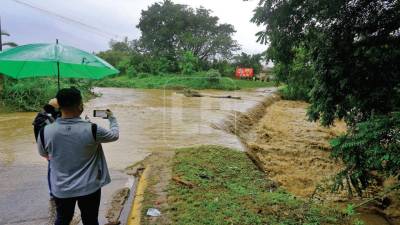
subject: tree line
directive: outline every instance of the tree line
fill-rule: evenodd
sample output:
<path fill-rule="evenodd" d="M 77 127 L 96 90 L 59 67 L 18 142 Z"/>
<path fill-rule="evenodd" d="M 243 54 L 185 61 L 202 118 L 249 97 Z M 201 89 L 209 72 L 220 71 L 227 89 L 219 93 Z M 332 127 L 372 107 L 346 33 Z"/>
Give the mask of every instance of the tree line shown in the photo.
<path fill-rule="evenodd" d="M 337 177 L 336 188 L 347 187 L 349 191 L 356 191 L 360 194 L 367 187 L 385 177 L 392 176 L 399 178 L 400 170 L 400 49 L 400 0 L 339 0 L 335 1 L 325 0 L 260 0 L 252 21 L 265 28 L 257 34 L 259 43 L 268 43 L 267 57 L 275 63 L 274 72 L 278 80 L 287 84 L 282 94 L 287 98 L 308 100 L 311 104 L 308 110 L 309 119 L 318 120 L 325 126 L 332 125 L 336 119 L 344 119 L 348 126 L 348 133 L 330 142 L 333 148 L 332 156 L 343 161 L 347 166 Z"/>
<path fill-rule="evenodd" d="M 164 2 L 155 3 L 142 11 L 140 20 L 137 27 L 141 32 L 141 37 L 136 40 L 129 40 L 126 38 L 121 41 L 112 40 L 110 43 L 110 49 L 99 53 L 98 55 L 106 60 L 120 70 L 122 74 L 126 74 L 130 76 L 136 76 L 141 73 L 147 73 L 155 75 L 169 73 L 176 73 L 191 74 L 197 71 L 203 71 L 213 69 L 218 71 L 222 75 L 233 75 L 236 67 L 253 67 L 258 74 L 262 69 L 262 54 L 236 54 L 240 49 L 238 42 L 232 38 L 235 32 L 233 25 L 225 23 L 220 23 L 218 16 L 213 16 L 211 11 L 202 7 L 194 9 L 186 5 L 176 4 L 169 0 L 162 1 Z"/>

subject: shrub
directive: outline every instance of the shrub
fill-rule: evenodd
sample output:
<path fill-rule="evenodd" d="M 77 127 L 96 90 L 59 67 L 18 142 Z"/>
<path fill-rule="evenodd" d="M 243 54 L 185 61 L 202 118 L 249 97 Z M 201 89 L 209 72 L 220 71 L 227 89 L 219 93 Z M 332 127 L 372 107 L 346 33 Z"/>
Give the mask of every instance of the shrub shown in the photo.
<path fill-rule="evenodd" d="M 182 74 L 188 75 L 192 74 L 196 71 L 198 64 L 198 60 L 191 51 L 187 51 L 180 57 L 179 66 L 180 69 Z"/>
<path fill-rule="evenodd" d="M 218 70 L 221 75 L 224 76 L 230 76 L 234 75 L 235 71 L 235 66 L 234 66 L 227 61 L 225 60 L 220 60 L 222 61 L 217 61 L 213 62 L 212 68 Z"/>
<path fill-rule="evenodd" d="M 0 95 L 0 99 L 1 98 L 5 107 L 10 108 L 14 110 L 21 111 L 38 111 L 52 98 L 54 98 L 58 90 L 57 87 L 57 82 L 55 79 L 45 78 L 39 79 L 27 79 L 21 80 L 5 79 L 3 91 Z M 81 90 L 83 97 L 87 100 L 91 95 L 90 88 L 91 90 L 91 82 L 74 79 L 63 79 L 62 87 L 74 86 Z"/>
<path fill-rule="evenodd" d="M 348 134 L 344 135 L 332 140 L 331 144 L 333 148 L 332 155 L 335 158 L 339 158 L 345 162 L 346 167 L 342 172 L 337 175 L 337 185 L 333 188 L 336 190 L 343 188 L 345 183 L 351 195 L 352 189 L 356 190 L 360 196 L 362 190 L 369 186 L 377 177 L 370 172 L 374 171 L 387 176 L 397 176 L 400 172 L 400 142 L 400 112 L 396 112 L 389 115 L 374 116 L 367 120 L 356 124 L 354 129 L 349 131 Z"/>
<path fill-rule="evenodd" d="M 170 61 L 164 57 L 151 57 L 148 59 L 149 69 L 148 71 L 141 71 L 144 72 L 150 73 L 156 75 L 157 75 L 168 72 L 168 71 L 170 68 Z"/>
<path fill-rule="evenodd" d="M 139 78 L 146 78 L 151 76 L 151 74 L 147 73 L 140 72 L 142 73 L 138 73 L 137 76 Z"/>
<path fill-rule="evenodd" d="M 130 78 L 136 77 L 138 74 L 135 68 L 133 67 L 135 66 L 129 66 L 126 72 L 127 76 Z"/>
<path fill-rule="evenodd" d="M 306 50 L 300 47 L 293 50 L 295 54 L 293 61 L 289 64 L 277 63 L 273 69 L 273 73 L 276 77 L 278 81 L 283 82 L 288 86 L 281 90 L 282 96 L 283 98 L 291 100 L 300 100 L 309 101 L 310 97 L 310 93 L 313 86 L 313 82 L 312 78 L 315 72 L 314 66 L 310 61 L 310 57 Z"/>
<path fill-rule="evenodd" d="M 207 72 L 207 82 L 212 85 L 219 84 L 221 79 L 221 74 L 216 70 L 212 69 Z"/>
<path fill-rule="evenodd" d="M 120 61 L 119 61 L 116 67 L 120 72 L 122 74 L 126 74 L 131 64 L 130 60 L 128 59 L 130 58 L 124 58 Z"/>

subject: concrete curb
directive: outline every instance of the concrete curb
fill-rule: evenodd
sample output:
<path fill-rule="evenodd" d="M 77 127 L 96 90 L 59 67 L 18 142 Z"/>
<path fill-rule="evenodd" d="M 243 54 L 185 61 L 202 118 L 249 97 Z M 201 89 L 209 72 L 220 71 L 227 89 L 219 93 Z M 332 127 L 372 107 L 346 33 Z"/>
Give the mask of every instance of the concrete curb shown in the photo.
<path fill-rule="evenodd" d="M 126 224 L 129 225 L 140 225 L 141 223 L 141 219 L 142 203 L 144 199 L 144 193 L 148 183 L 148 178 L 150 171 L 151 170 L 150 165 L 148 165 L 140 176 L 138 180 L 138 182 L 134 199 Z"/>

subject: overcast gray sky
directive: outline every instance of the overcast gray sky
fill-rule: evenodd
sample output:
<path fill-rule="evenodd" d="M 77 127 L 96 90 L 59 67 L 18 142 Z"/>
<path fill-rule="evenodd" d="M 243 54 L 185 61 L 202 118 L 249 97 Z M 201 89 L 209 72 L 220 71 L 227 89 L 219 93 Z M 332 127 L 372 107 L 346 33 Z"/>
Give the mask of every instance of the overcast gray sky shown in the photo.
<path fill-rule="evenodd" d="M 122 39 L 122 37 L 127 36 L 131 39 L 135 39 L 140 37 L 140 32 L 136 27 L 140 17 L 140 12 L 155 2 L 160 2 L 160 0 L 47 0 L 0 0 L 0 13 L 3 29 L 10 33 L 12 37 L 7 37 L 4 39 L 14 41 L 20 45 L 30 43 L 39 43 L 54 42 L 57 37 L 61 43 L 78 47 L 91 52 L 108 49 L 108 43 L 111 38 L 116 39 Z M 257 4 L 258 0 L 253 0 L 244 2 L 243 0 L 173 0 L 173 2 L 197 7 L 202 6 L 213 11 L 213 15 L 219 16 L 221 23 L 228 23 L 233 24 L 237 32 L 234 37 L 242 47 L 242 50 L 249 53 L 259 53 L 265 50 L 267 46 L 256 43 L 255 33 L 261 29 L 250 22 L 254 10 Z M 44 12 L 20 3 L 26 3 L 31 5 L 48 11 Z M 77 23 L 81 22 L 94 28 L 88 28 Z M 71 22 L 65 18 L 76 20 L 77 22 Z M 60 15 L 64 17 L 56 17 Z M 96 31 L 97 27 L 100 31 Z"/>

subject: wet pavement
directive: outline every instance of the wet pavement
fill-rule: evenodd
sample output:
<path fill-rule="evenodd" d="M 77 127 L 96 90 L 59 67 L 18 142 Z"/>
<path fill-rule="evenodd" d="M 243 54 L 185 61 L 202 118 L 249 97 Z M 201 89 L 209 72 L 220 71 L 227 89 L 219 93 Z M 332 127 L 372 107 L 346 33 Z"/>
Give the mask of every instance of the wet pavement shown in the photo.
<path fill-rule="evenodd" d="M 203 98 L 189 98 L 170 90 L 143 90 L 108 88 L 95 88 L 96 92 L 102 93 L 102 96 L 85 104 L 86 109 L 82 116 L 91 116 L 93 109 L 111 109 L 116 116 L 120 125 L 120 138 L 118 142 L 105 144 L 104 148 L 113 183 L 103 188 L 100 217 L 100 224 L 105 224 L 104 214 L 113 192 L 120 188 L 131 184 L 127 175 L 123 172 L 126 167 L 141 160 L 154 150 L 160 151 L 180 147 L 205 144 L 217 144 L 238 149 L 243 149 L 242 145 L 236 136 L 229 134 L 217 129 L 213 129 L 211 125 L 221 121 L 229 115 L 235 115 L 235 112 L 245 112 L 271 93 L 273 89 L 260 89 L 253 91 L 224 92 L 220 91 L 202 91 L 202 93 L 213 95 L 224 95 L 241 96 L 241 100 L 232 99 L 201 97 Z M 33 135 L 31 123 L 36 113 L 2 113 L 0 119 L 0 224 L 33 225 L 47 224 L 49 217 L 49 200 L 46 176 L 47 162 L 38 155 Z M 91 121 L 103 126 L 108 126 L 107 121 L 97 118 L 91 118 Z"/>

